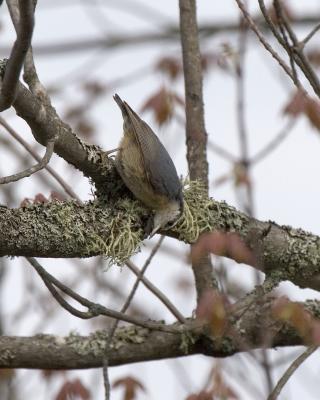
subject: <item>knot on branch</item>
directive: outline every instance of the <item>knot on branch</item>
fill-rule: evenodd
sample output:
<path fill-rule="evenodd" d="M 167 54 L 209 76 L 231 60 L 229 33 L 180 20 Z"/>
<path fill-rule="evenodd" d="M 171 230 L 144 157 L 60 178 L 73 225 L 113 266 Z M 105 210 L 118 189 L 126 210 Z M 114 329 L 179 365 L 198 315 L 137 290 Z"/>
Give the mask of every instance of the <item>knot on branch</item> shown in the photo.
<path fill-rule="evenodd" d="M 8 60 L 9 59 L 5 58 L 0 60 L 0 78 L 3 79 L 5 72 Z"/>

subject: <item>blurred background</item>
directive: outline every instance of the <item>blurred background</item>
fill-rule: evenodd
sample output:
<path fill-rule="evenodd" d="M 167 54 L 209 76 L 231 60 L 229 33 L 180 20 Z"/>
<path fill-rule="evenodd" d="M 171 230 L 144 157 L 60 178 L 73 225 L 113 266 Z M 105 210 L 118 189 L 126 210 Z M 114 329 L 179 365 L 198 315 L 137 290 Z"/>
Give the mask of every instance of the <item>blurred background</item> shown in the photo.
<path fill-rule="evenodd" d="M 203 66 L 205 115 L 209 141 L 208 152 L 210 167 L 210 194 L 217 200 L 222 200 L 262 220 L 272 220 L 320 234 L 319 216 L 320 192 L 317 182 L 320 170 L 320 122 L 318 102 L 313 113 L 300 112 L 297 105 L 299 98 L 289 79 L 251 33 L 239 28 L 240 15 L 234 0 L 219 1 L 198 0 L 198 16 Z M 184 92 L 178 24 L 178 1 L 166 0 L 155 2 L 144 0 L 39 0 L 36 11 L 36 24 L 33 39 L 35 61 L 40 79 L 47 89 L 59 114 L 83 140 L 99 145 L 106 150 L 116 148 L 122 134 L 122 117 L 112 97 L 116 92 L 148 122 L 169 151 L 181 176 L 186 177 L 187 171 L 184 124 Z M 128 365 L 110 369 L 110 380 L 115 386 L 112 392 L 113 400 L 128 399 L 128 386 L 132 385 L 136 399 L 185 399 L 208 388 L 216 390 L 216 399 L 264 399 L 300 348 L 240 353 L 227 359 L 216 360 L 201 356 Z M 110 323 L 105 317 L 84 322 L 69 314 L 55 302 L 37 275 L 23 258 L 9 259 L 0 260 L 0 327 L 2 334 L 27 336 L 42 333 L 68 335 L 71 331 L 85 335 L 98 329 L 105 329 Z M 77 260 L 40 260 L 43 266 L 64 283 L 91 300 L 119 310 L 124 302 L 135 280 L 134 275 L 125 267 L 110 266 L 107 259 L 97 258 Z M 101 370 L 51 372 L 19 370 L 0 372 L 0 382 L 6 392 L 0 399 L 68 399 L 64 392 L 67 383 L 82 387 L 89 399 L 101 399 L 104 395 Z M 166 237 L 145 275 L 164 292 L 184 315 L 191 316 L 196 303 L 192 272 L 188 258 L 189 246 Z M 17 208 L 22 202 L 49 201 L 53 198 L 67 198 L 64 190 L 48 171 L 44 170 L 28 178 L 0 188 L 0 203 Z M 250 290 L 262 277 L 252 269 L 221 257 L 212 257 L 221 285 L 232 301 Z M 282 399 L 315 399 L 319 390 L 319 366 L 314 355 L 295 374 L 283 391 Z M 32 156 L 1 125 L 0 130 L 0 176 L 7 176 L 35 163 Z M 286 6 L 298 37 L 303 38 L 315 26 L 314 19 L 320 20 L 319 0 L 288 1 Z M 128 313 L 154 319 L 174 320 L 170 313 L 141 283 Z M 49 164 L 83 201 L 93 198 L 92 189 L 87 179 L 58 156 L 53 156 Z M 15 38 L 14 30 L 5 4 L 0 9 L 0 58 L 8 57 Z M 34 140 L 27 125 L 11 109 L 1 114 L 7 123 L 27 142 L 34 152 L 43 155 L 44 149 Z M 289 283 L 282 283 L 277 291 L 293 299 L 320 298 L 316 291 L 299 289 Z M 306 50 L 317 73 L 320 62 L 320 33 L 309 42 Z M 157 236 L 144 242 L 140 252 L 131 259 L 141 268 L 159 239 Z M 259 17 L 257 0 L 251 0 L 248 5 L 253 16 Z M 265 33 L 276 49 L 277 44 Z"/>

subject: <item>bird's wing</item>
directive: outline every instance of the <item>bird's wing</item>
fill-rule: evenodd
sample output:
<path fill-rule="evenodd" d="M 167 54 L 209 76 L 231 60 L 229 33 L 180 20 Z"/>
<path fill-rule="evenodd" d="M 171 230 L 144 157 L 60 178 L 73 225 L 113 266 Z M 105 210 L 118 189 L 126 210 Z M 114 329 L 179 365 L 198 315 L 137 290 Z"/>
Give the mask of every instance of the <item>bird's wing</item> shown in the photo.
<path fill-rule="evenodd" d="M 138 115 L 127 103 L 122 101 L 117 94 L 113 97 L 121 109 L 124 119 L 127 118 L 141 152 L 144 165 L 144 169 L 146 177 L 150 185 L 154 188 L 156 192 L 164 195 L 167 197 L 181 201 L 182 197 L 181 186 L 173 161 L 165 148 L 156 135 L 146 122 L 141 119 Z"/>

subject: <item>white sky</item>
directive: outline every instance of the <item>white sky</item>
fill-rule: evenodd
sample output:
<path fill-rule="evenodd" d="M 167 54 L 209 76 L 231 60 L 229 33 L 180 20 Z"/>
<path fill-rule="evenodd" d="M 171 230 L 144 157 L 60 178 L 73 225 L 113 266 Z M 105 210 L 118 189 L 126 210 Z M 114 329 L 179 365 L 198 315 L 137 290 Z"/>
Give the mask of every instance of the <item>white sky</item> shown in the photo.
<path fill-rule="evenodd" d="M 255 199 L 258 219 L 267 219 L 305 229 L 320 234 L 319 219 L 319 207 L 320 193 L 317 181 L 320 170 L 320 137 L 302 117 L 288 139 L 265 161 L 258 165 L 254 171 Z M 83 1 L 59 1 L 39 0 L 34 37 L 34 45 L 48 42 L 65 41 L 75 38 L 99 37 L 104 33 L 134 33 L 157 29 L 155 20 L 132 16 L 119 7 L 120 1 L 96 1 L 98 13 L 92 13 Z M 247 58 L 247 119 L 250 143 L 250 154 L 254 154 L 279 132 L 285 123 L 281 110 L 288 99 L 292 86 L 272 59 L 260 46 L 250 46 Z M 57 82 L 63 77 L 73 78 L 84 64 L 88 75 L 108 81 L 153 63 L 162 55 L 177 54 L 180 50 L 177 43 L 135 47 L 129 47 L 125 50 L 106 51 L 103 55 L 95 49 L 86 53 L 36 58 L 39 75 L 45 85 Z M 207 368 L 211 361 L 204 357 L 198 356 L 178 360 L 147 363 L 111 369 L 111 380 L 129 373 L 141 378 L 146 384 L 148 393 L 137 398 L 157 400 L 185 398 L 189 392 L 199 390 L 206 378 Z M 239 154 L 235 108 L 235 82 L 226 74 L 215 70 L 204 79 L 204 94 L 207 129 L 213 141 L 235 154 Z M 187 274 L 191 278 L 190 271 L 186 272 L 184 260 L 174 263 L 170 257 L 163 256 L 154 262 L 148 274 L 149 278 L 168 294 L 186 315 L 190 315 L 194 306 L 194 299 L 187 300 L 178 294 L 172 280 L 181 274 Z M 105 149 L 116 148 L 122 129 L 121 116 L 109 93 L 94 109 L 93 116 L 99 127 L 95 141 Z M 185 175 L 187 170 L 185 159 L 184 138 L 180 127 L 175 125 L 159 130 L 149 114 L 145 114 L 145 118 L 155 129 L 173 157 L 179 173 Z M 158 88 L 162 78 L 157 74 L 147 75 L 133 84 L 119 89 L 119 94 L 138 110 L 147 98 Z M 210 0 L 199 0 L 198 5 L 199 22 L 209 22 L 223 18 L 237 18 L 238 12 L 234 1 L 229 0 L 214 2 Z M 50 326 L 47 332 L 65 334 L 75 328 L 81 332 L 88 332 L 89 326 L 64 314 Z M 39 379 L 37 372 L 22 372 L 19 379 L 25 384 L 22 398 L 45 399 L 48 388 L 39 388 L 38 394 L 34 393 L 35 384 Z M 23 263 L 15 263 L 15 273 L 9 276 L 3 297 L 8 310 L 18 304 L 19 294 L 13 298 L 9 283 L 20 287 L 25 276 L 20 274 Z M 310 370 L 311 359 L 296 373 L 289 386 L 283 393 L 283 398 L 301 398 L 291 395 L 300 393 L 301 387 Z M 177 1 L 165 0 L 158 2 L 139 0 L 139 3 L 148 5 L 173 21 L 177 20 Z M 39 192 L 39 182 L 31 179 L 18 185 L 17 205 L 23 197 L 32 197 Z M 212 190 L 213 197 L 237 206 L 232 183 Z M 210 155 L 214 160 L 210 167 L 210 182 L 228 171 L 229 165 L 218 157 Z M 228 41 L 236 45 L 236 41 L 231 35 L 221 35 L 206 41 L 205 50 L 218 50 L 223 42 Z M 73 189 L 85 199 L 91 197 L 90 188 L 79 173 L 79 179 L 72 178 Z M 320 12 L 318 0 L 291 1 L 302 12 Z M 3 6 L 1 19 L 5 24 L 0 46 L 11 44 L 13 35 Z M 232 279 L 249 279 L 251 269 L 236 265 L 229 268 Z M 312 290 L 297 290 L 291 285 L 282 285 L 295 298 L 320 297 Z M 30 320 L 14 334 L 29 334 L 37 320 L 37 310 L 27 310 L 30 314 Z M 13 111 L 4 113 L 32 144 L 32 137 L 23 123 L 13 119 Z M 6 156 L 0 160 L 1 174 L 14 172 L 19 166 L 6 161 L 10 159 Z M 186 369 L 189 378 L 188 387 L 177 380 L 173 370 L 181 367 Z M 58 276 L 63 272 L 64 261 L 60 262 L 45 260 L 45 265 Z M 78 87 L 71 83 L 67 91 L 69 102 L 77 102 L 80 96 Z M 64 163 L 56 157 L 53 161 L 56 169 L 63 171 L 65 178 L 71 180 L 71 175 L 63 169 Z M 170 316 L 158 304 L 149 310 L 160 318 Z M 131 281 L 125 273 L 113 269 L 107 272 L 110 278 L 123 274 L 126 286 Z M 139 289 L 138 303 L 146 302 L 151 297 L 144 289 Z M 62 111 L 67 103 L 56 97 L 53 104 Z M 74 371 L 73 375 L 89 381 L 87 372 Z M 174 86 L 182 96 L 183 90 L 181 80 Z M 115 390 L 113 400 L 121 399 L 120 393 Z M 308 392 L 303 392 L 303 399 L 313 399 Z M 100 375 L 98 384 L 101 388 L 100 399 L 103 395 L 103 389 Z M 315 362 L 312 367 L 315 376 L 319 370 Z M 145 256 L 141 254 L 134 258 L 139 263 Z M 251 1 L 252 9 L 257 8 L 257 1 Z M 243 399 L 254 399 L 247 394 L 243 393 Z M 263 385 L 263 377 L 256 375 Z M 168 240 L 175 247 L 177 242 Z M 312 43 L 319 43 L 319 37 Z"/>

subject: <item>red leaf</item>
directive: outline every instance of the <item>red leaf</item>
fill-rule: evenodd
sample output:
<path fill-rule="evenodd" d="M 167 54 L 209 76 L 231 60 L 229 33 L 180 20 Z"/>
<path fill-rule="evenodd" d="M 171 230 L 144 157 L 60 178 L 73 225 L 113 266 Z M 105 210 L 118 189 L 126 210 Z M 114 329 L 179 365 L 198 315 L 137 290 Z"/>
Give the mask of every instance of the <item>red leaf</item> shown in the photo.
<path fill-rule="evenodd" d="M 308 118 L 311 125 L 315 127 L 316 129 L 320 130 L 320 103 L 318 99 L 316 99 L 308 98 L 305 109 L 305 114 Z"/>
<path fill-rule="evenodd" d="M 239 162 L 235 164 L 233 168 L 233 173 L 235 186 L 239 186 L 243 185 L 249 187 L 250 187 L 251 183 L 250 179 L 248 175 L 248 169 L 240 162 Z"/>
<path fill-rule="evenodd" d="M 239 398 L 237 394 L 234 391 L 224 380 L 220 369 L 218 365 L 214 370 L 213 377 L 213 387 L 212 392 L 215 397 L 216 398 L 223 399 L 238 400 Z"/>
<path fill-rule="evenodd" d="M 96 81 L 92 81 L 88 82 L 85 82 L 83 86 L 83 89 L 90 95 L 94 97 L 97 97 L 102 95 L 106 92 L 107 88 L 108 87 L 104 84 L 100 82 Z"/>
<path fill-rule="evenodd" d="M 50 202 L 49 201 L 43 194 L 39 193 L 35 196 L 35 197 L 33 201 L 34 204 L 38 203 L 42 204 Z"/>
<path fill-rule="evenodd" d="M 0 371 L 0 380 L 3 385 L 3 381 L 7 381 L 12 379 L 15 375 L 15 370 L 11 368 L 1 368 Z"/>
<path fill-rule="evenodd" d="M 273 314 L 274 318 L 285 322 L 293 326 L 297 330 L 299 334 L 307 343 L 318 344 L 320 343 L 320 321 L 314 318 L 311 313 L 307 310 L 299 303 L 290 301 L 287 297 L 281 297 L 274 303 L 273 308 Z"/>
<path fill-rule="evenodd" d="M 134 400 L 139 389 L 145 392 L 145 388 L 141 383 L 141 382 L 132 377 L 129 376 L 127 377 L 116 380 L 113 384 L 112 387 L 117 388 L 115 387 L 120 387 L 124 389 L 124 395 L 123 400 Z"/>
<path fill-rule="evenodd" d="M 55 191 L 51 191 L 50 198 L 52 200 L 56 200 L 62 202 L 65 200 L 66 200 L 66 196 L 64 196 L 64 195 L 60 193 Z"/>
<path fill-rule="evenodd" d="M 307 99 L 305 95 L 302 91 L 298 90 L 297 90 L 285 107 L 283 111 L 285 115 L 289 115 L 295 117 L 296 117 L 302 113 L 304 113 Z"/>
<path fill-rule="evenodd" d="M 310 50 L 307 54 L 308 60 L 316 66 L 319 67 L 320 65 L 320 51 L 316 49 L 312 49 L 314 50 Z"/>
<path fill-rule="evenodd" d="M 30 198 L 25 198 L 21 201 L 20 206 L 21 207 L 27 207 L 28 205 L 33 203 L 33 200 Z"/>
<path fill-rule="evenodd" d="M 75 130 L 84 137 L 86 137 L 87 138 L 92 136 L 95 132 L 95 128 L 93 124 L 93 123 L 90 122 L 88 118 L 80 118 L 75 125 Z"/>
<path fill-rule="evenodd" d="M 62 370 L 42 370 L 41 373 L 43 377 L 47 380 L 49 380 L 54 376 L 56 376 L 60 374 L 64 374 L 66 372 Z"/>
<path fill-rule="evenodd" d="M 55 400 L 70 400 L 70 398 L 72 398 L 84 400 L 90 400 L 91 396 L 89 391 L 82 383 L 79 379 L 76 379 L 72 381 L 66 381 L 61 388 L 58 394 L 57 395 Z"/>
<path fill-rule="evenodd" d="M 165 57 L 161 58 L 157 64 L 156 63 L 155 69 L 165 73 L 166 74 L 173 80 L 177 78 L 182 72 L 182 66 L 181 61 L 176 58 L 170 57 Z"/>
<path fill-rule="evenodd" d="M 289 102 L 284 109 L 284 114 L 287 114 L 296 117 L 299 115 L 304 114 L 308 119 L 311 125 L 320 131 L 320 100 L 306 96 L 303 92 L 298 90 Z"/>
<path fill-rule="evenodd" d="M 255 265 L 255 258 L 253 253 L 247 247 L 243 241 L 238 234 L 234 233 L 228 233 L 216 231 L 210 233 L 201 235 L 197 242 L 193 247 L 192 258 L 195 263 L 201 258 L 203 254 L 208 253 L 212 253 L 216 255 L 228 257 L 234 260 L 239 263 L 246 263 L 251 265 Z"/>
<path fill-rule="evenodd" d="M 221 337 L 225 332 L 227 327 L 228 317 L 228 311 L 229 303 L 226 297 L 222 296 L 219 292 L 212 290 L 205 292 L 201 298 L 198 306 L 196 312 L 197 319 L 203 320 L 207 321 L 210 325 L 212 334 L 216 337 Z"/>
<path fill-rule="evenodd" d="M 213 395 L 211 392 L 202 391 L 197 394 L 192 394 L 187 397 L 186 400 L 214 400 Z"/>
<path fill-rule="evenodd" d="M 184 105 L 183 101 L 178 95 L 173 92 L 169 91 L 164 87 L 162 87 L 146 101 L 142 107 L 142 111 L 149 110 L 153 111 L 155 118 L 157 122 L 160 126 L 167 122 L 169 122 L 173 116 L 174 106 L 176 104 Z"/>

